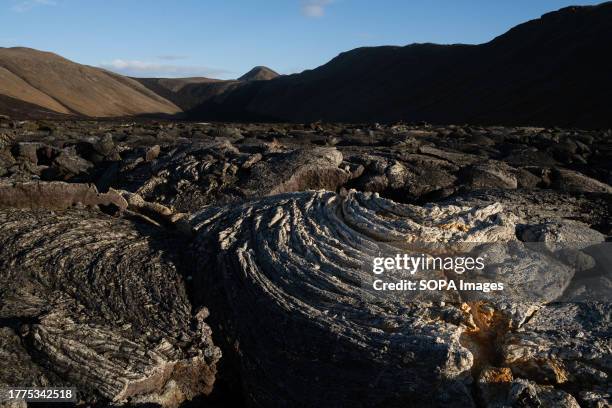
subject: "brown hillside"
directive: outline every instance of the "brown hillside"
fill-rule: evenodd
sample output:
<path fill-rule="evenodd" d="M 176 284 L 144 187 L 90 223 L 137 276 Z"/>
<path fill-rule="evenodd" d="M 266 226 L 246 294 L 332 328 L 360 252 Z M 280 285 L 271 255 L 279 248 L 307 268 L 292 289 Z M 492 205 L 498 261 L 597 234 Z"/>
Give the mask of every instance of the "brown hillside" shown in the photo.
<path fill-rule="evenodd" d="M 26 48 L 0 48 L 0 94 L 53 111 L 61 113 L 72 113 L 95 117 L 104 117 L 134 115 L 152 113 L 174 114 L 180 112 L 180 108 L 145 87 L 136 81 L 101 69 L 74 63 L 55 54 Z"/>

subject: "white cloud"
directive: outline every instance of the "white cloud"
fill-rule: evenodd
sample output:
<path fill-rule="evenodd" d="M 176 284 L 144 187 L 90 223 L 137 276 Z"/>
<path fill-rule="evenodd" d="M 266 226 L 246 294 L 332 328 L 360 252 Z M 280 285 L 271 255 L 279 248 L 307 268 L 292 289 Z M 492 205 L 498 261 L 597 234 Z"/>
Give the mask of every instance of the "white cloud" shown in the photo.
<path fill-rule="evenodd" d="M 314 18 L 319 18 L 324 16 L 326 7 L 334 1 L 332 0 L 302 0 L 302 14 L 307 17 Z"/>
<path fill-rule="evenodd" d="M 160 60 L 171 61 L 188 59 L 189 58 L 188 56 L 178 55 L 162 55 L 155 57 Z"/>
<path fill-rule="evenodd" d="M 224 78 L 232 72 L 223 69 L 219 69 L 202 66 L 186 66 L 167 64 L 135 60 L 130 60 L 116 59 L 108 63 L 103 63 L 99 65 L 101 67 L 120 74 L 137 77 L 184 77 L 201 76 L 213 78 Z"/>
<path fill-rule="evenodd" d="M 37 6 L 56 6 L 57 2 L 53 0 L 24 0 L 26 1 L 21 1 L 13 5 L 11 9 L 16 12 L 22 13 L 30 10 Z"/>
<path fill-rule="evenodd" d="M 10 46 L 14 44 L 18 43 L 18 40 L 14 38 L 0 38 L 0 46 Z"/>

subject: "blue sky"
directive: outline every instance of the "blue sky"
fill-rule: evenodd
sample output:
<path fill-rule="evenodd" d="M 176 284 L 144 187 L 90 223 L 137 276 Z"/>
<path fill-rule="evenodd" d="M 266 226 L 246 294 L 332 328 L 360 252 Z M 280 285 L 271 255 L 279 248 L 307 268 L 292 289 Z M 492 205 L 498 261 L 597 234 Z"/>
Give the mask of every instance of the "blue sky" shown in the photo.
<path fill-rule="evenodd" d="M 482 44 L 517 24 L 568 5 L 596 4 L 600 1 L 529 0 L 210 0 L 0 0 L 0 47 L 25 46 L 57 53 L 76 62 L 102 67 L 133 76 L 205 76 L 221 78 L 235 78 L 257 65 L 264 65 L 286 74 L 317 67 L 344 51 L 361 46 L 390 45 L 404 45 L 417 42 Z"/>

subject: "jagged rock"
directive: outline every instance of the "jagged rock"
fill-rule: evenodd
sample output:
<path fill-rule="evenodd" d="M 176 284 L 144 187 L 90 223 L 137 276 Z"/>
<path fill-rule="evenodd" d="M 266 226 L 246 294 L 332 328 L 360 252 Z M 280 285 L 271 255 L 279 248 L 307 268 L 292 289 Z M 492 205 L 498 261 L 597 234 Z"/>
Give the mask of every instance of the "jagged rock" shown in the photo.
<path fill-rule="evenodd" d="M 520 327 L 540 306 L 559 299 L 570 285 L 575 273 L 575 268 L 563 262 L 552 254 L 542 251 L 540 246 L 532 246 L 519 242 L 512 242 L 498 243 L 493 242 L 476 247 L 476 254 L 486 259 L 485 268 L 481 270 L 474 270 L 467 275 L 456 278 L 461 278 L 466 282 L 499 282 L 504 284 L 504 289 L 501 293 L 495 292 L 484 293 L 468 291 L 462 292 L 462 300 L 469 302 L 476 302 L 485 301 L 490 302 L 499 315 L 503 316 L 507 326 L 513 329 Z"/>
<path fill-rule="evenodd" d="M 555 166 L 559 164 L 551 155 L 537 149 L 538 148 L 523 145 L 523 146 L 513 149 L 514 150 L 503 158 L 503 161 L 512 166 L 532 166 L 537 165 L 547 167 Z"/>
<path fill-rule="evenodd" d="M 111 134 L 107 133 L 96 142 L 93 145 L 93 149 L 99 154 L 104 157 L 108 157 L 112 156 L 116 153 L 116 149 L 115 144 L 113 138 Z"/>
<path fill-rule="evenodd" d="M 139 154 L 130 161 L 126 161 L 118 172 L 119 186 L 123 189 L 137 193 L 148 201 L 155 201 L 167 206 L 172 206 L 181 211 L 189 211 L 214 203 L 232 202 L 243 195 L 233 187 L 238 180 L 238 173 L 240 166 L 250 158 L 250 154 L 243 154 L 236 148 L 227 142 L 215 142 L 210 144 L 194 146 L 185 146 L 174 149 L 166 155 L 160 155 L 154 162 L 145 162 L 143 155 Z"/>
<path fill-rule="evenodd" d="M 356 185 L 361 191 L 368 192 L 381 193 L 385 191 L 389 186 L 389 180 L 386 176 L 382 175 L 368 174 L 359 180 Z"/>
<path fill-rule="evenodd" d="M 460 342 L 461 335 L 470 324 L 470 315 L 450 304 L 410 303 L 402 297 L 382 297 L 369 290 L 366 282 L 371 275 L 366 266 L 381 252 L 398 251 L 405 243 L 514 240 L 514 224 L 505 219 L 499 205 L 477 209 L 456 207 L 420 207 L 397 204 L 370 194 L 351 192 L 344 198 L 329 192 L 306 192 L 281 195 L 223 208 L 209 208 L 193 216 L 191 222 L 196 232 L 200 269 L 194 278 L 195 290 L 203 303 L 211 305 L 213 319 L 222 326 L 227 348 L 238 353 L 240 374 L 251 404 L 265 406 L 317 406 L 394 404 L 406 401 L 417 404 L 472 406 L 473 402 L 464 382 L 473 363 L 473 356 Z"/>
<path fill-rule="evenodd" d="M 158 200 L 167 205 L 171 205 L 182 211 L 194 211 L 208 204 L 233 202 L 252 197 L 260 197 L 285 192 L 324 188 L 335 191 L 350 178 L 350 173 L 339 167 L 343 159 L 342 154 L 334 148 L 316 148 L 308 150 L 299 149 L 280 153 L 244 153 L 230 143 L 224 142 L 204 147 L 192 147 L 174 152 L 167 157 L 159 158 L 153 168 L 149 167 L 126 169 L 123 177 L 137 178 L 133 184 L 124 186 L 127 190 L 133 190 L 150 201 Z M 160 194 L 164 194 L 164 199 L 159 200 Z"/>
<path fill-rule="evenodd" d="M 396 191 L 396 193 L 390 192 L 390 196 L 403 202 L 408 202 L 422 197 L 437 191 L 453 186 L 457 179 L 456 177 L 443 168 L 428 163 L 417 164 L 410 162 L 405 165 L 398 163 L 388 167 L 385 172 L 389 181 L 389 188 Z"/>
<path fill-rule="evenodd" d="M 523 229 L 521 235 L 521 239 L 526 242 L 543 242 L 549 250 L 554 251 L 565 249 L 571 249 L 578 250 L 601 243 L 605 241 L 605 236 L 601 233 L 592 229 L 586 224 L 578 221 L 570 220 L 555 220 L 540 224 L 530 225 Z"/>
<path fill-rule="evenodd" d="M 14 400 L 12 401 L 0 402 L 0 408 L 27 408 L 27 402 L 23 400 Z"/>
<path fill-rule="evenodd" d="M 350 175 L 339 167 L 343 160 L 343 154 L 335 148 L 314 148 L 307 150 L 298 150 L 285 154 L 267 156 L 265 160 L 260 161 L 251 167 L 251 178 L 242 186 L 249 196 L 258 197 L 288 192 L 301 191 L 313 189 L 324 189 L 335 191 L 349 179 Z"/>
<path fill-rule="evenodd" d="M 374 192 L 382 192 L 389 187 L 389 180 L 385 172 L 388 168 L 392 166 L 387 160 L 379 156 L 362 155 L 347 158 L 354 168 L 359 172 L 353 172 L 351 178 L 355 179 L 351 185 L 361 191 Z M 399 172 L 394 182 L 396 185 L 403 184 Z M 399 163 L 396 164 L 399 171 L 401 165 L 401 176 L 405 176 L 405 168 Z"/>
<path fill-rule="evenodd" d="M 527 169 L 523 168 L 519 168 L 516 176 L 517 182 L 517 188 L 532 189 L 536 188 L 542 181 L 541 177 L 537 176 Z"/>
<path fill-rule="evenodd" d="M 119 191 L 111 190 L 111 192 L 121 194 L 121 197 L 127 202 L 127 208 L 129 212 L 134 212 L 148 222 L 153 223 L 154 225 L 170 227 L 177 227 L 177 223 L 186 216 L 186 214 L 180 213 L 176 213 L 171 209 L 158 203 L 153 203 L 145 201 L 140 195 L 124 191 Z"/>
<path fill-rule="evenodd" d="M 429 172 L 435 170 L 442 170 L 448 173 L 454 173 L 458 171 L 460 167 L 445 160 L 425 155 L 419 154 L 403 154 L 403 153 L 398 156 L 404 162 L 411 165 L 414 169 L 422 168 Z"/>
<path fill-rule="evenodd" d="M 240 151 L 247 153 L 259 153 L 263 154 L 268 153 L 279 153 L 286 152 L 287 150 L 283 143 L 274 138 L 269 141 L 267 137 L 263 138 L 261 137 L 259 138 L 249 138 L 245 139 L 240 142 Z"/>
<path fill-rule="evenodd" d="M 0 133 L 0 150 L 3 150 L 10 146 L 14 143 L 14 139 L 13 138 L 10 134 Z"/>
<path fill-rule="evenodd" d="M 580 406 L 574 397 L 568 393 L 550 386 L 545 386 L 520 378 L 514 379 L 511 370 L 506 367 L 501 368 L 487 367 L 480 373 L 478 384 L 481 400 L 487 408 L 522 407 L 531 407 L 554 408 L 558 407 L 571 408 L 580 408 Z"/>
<path fill-rule="evenodd" d="M 18 333 L 14 328 L 8 327 L 0 327 L 0 388 L 8 387 L 11 383 L 23 386 L 27 385 L 40 387 L 49 386 L 59 386 L 67 384 L 51 371 L 46 370 L 38 365 L 22 344 L 22 340 Z M 0 406 L 2 406 L 2 401 L 0 397 Z M 19 370 L 14 369 L 19 366 Z"/>
<path fill-rule="evenodd" d="M 145 162 L 150 162 L 154 160 L 159 156 L 160 152 L 160 145 L 156 145 L 146 150 L 147 151 L 145 157 Z"/>
<path fill-rule="evenodd" d="M 16 162 L 14 158 L 11 153 L 5 150 L 2 150 L 1 145 L 2 140 L 0 135 L 0 177 L 4 177 L 9 173 L 8 169 L 15 165 Z"/>
<path fill-rule="evenodd" d="M 428 146 L 423 146 L 419 148 L 419 153 L 429 155 L 438 158 L 443 159 L 453 164 L 460 166 L 465 166 L 473 164 L 481 160 L 480 158 L 475 155 L 455 152 L 446 150 L 442 150 L 434 147 Z"/>
<path fill-rule="evenodd" d="M 516 170 L 506 165 L 502 162 L 489 162 L 485 163 L 480 163 L 469 167 L 466 171 L 466 178 L 469 186 L 473 188 L 491 188 L 512 189 L 516 189 L 518 185 L 517 179 L 515 174 Z"/>
<path fill-rule="evenodd" d="M 545 408 L 580 408 L 580 406 L 574 397 L 568 393 L 550 386 L 539 385 L 529 381 L 521 379 L 517 379 L 511 385 L 507 399 L 507 403 L 501 406 L 526 406 L 524 407 L 535 406 Z"/>
<path fill-rule="evenodd" d="M 577 197 L 571 194 L 547 190 L 524 191 L 504 190 L 479 190 L 458 195 L 442 202 L 452 204 L 464 206 L 476 206 L 489 205 L 493 203 L 500 203 L 509 211 L 517 215 L 524 224 L 532 225 L 565 219 L 577 220 L 589 225 L 596 225 L 600 231 L 611 231 L 610 221 L 612 212 L 612 202 L 608 195 L 591 194 Z"/>
<path fill-rule="evenodd" d="M 580 398 L 582 403 L 584 407 L 591 408 L 604 408 L 612 406 L 612 398 L 609 391 L 601 389 L 603 390 L 591 391 L 585 391 L 580 393 Z"/>
<path fill-rule="evenodd" d="M 57 175 L 65 180 L 77 175 L 87 173 L 93 166 L 93 164 L 77 155 L 75 149 L 65 149 L 54 159 L 53 163 L 59 174 Z"/>
<path fill-rule="evenodd" d="M 15 158 L 19 160 L 25 160 L 35 165 L 38 163 L 37 150 L 42 146 L 38 143 L 18 143 L 13 149 Z"/>
<path fill-rule="evenodd" d="M 557 254 L 562 261 L 565 263 L 572 266 L 577 272 L 582 272 L 594 268 L 596 265 L 596 261 L 589 255 L 581 251 L 572 249 L 563 249 L 558 251 Z"/>
<path fill-rule="evenodd" d="M 0 320 L 15 321 L 22 344 L 32 348 L 26 354 L 19 350 L 12 354 L 20 363 L 13 367 L 11 376 L 2 375 L 2 380 L 13 386 L 31 386 L 56 374 L 65 383 L 76 387 L 86 400 L 106 399 L 118 403 L 130 400 L 134 402 L 154 402 L 171 408 L 198 395 L 211 393 L 220 353 L 211 341 L 211 331 L 204 321 L 208 312 L 204 309 L 194 315 L 186 295 L 180 272 L 180 240 L 153 227 L 110 217 L 96 211 L 72 210 L 63 211 L 0 209 L 0 244 L 3 250 L 0 256 Z M 45 376 L 27 379 L 37 371 L 41 371 Z M 14 336 L 9 331 L 8 336 L 14 345 Z"/>
<path fill-rule="evenodd" d="M 398 189 L 402 187 L 406 184 L 406 179 L 408 176 L 408 171 L 405 166 L 398 162 L 395 162 L 385 169 L 385 174 L 387 178 L 389 183 L 389 187 L 393 189 Z"/>
<path fill-rule="evenodd" d="M 552 187 L 561 190 L 559 191 L 582 192 L 593 192 L 612 193 L 612 187 L 607 184 L 589 177 L 583 174 L 571 170 L 563 169 L 554 169 L 553 174 L 553 180 Z"/>
<path fill-rule="evenodd" d="M 444 161 L 426 156 L 410 154 L 397 156 L 402 160 L 388 160 L 382 156 L 368 155 L 354 155 L 348 158 L 356 166 L 362 166 L 365 170 L 354 176 L 347 186 L 364 192 L 378 192 L 385 196 L 401 202 L 411 202 L 430 193 L 452 186 L 457 179 L 447 169 L 456 170 L 454 166 Z"/>
<path fill-rule="evenodd" d="M 572 302 L 586 302 L 607 301 L 612 293 L 612 279 L 607 276 L 588 276 L 575 279 L 566 291 L 561 301 Z M 588 268 L 581 268 L 584 270 Z M 587 265 L 591 267 L 593 265 Z"/>
<path fill-rule="evenodd" d="M 238 140 L 243 139 L 243 136 L 239 128 L 231 127 L 214 127 L 210 132 L 213 137 L 221 138 L 225 138 L 231 142 L 234 142 Z"/>
<path fill-rule="evenodd" d="M 522 327 L 518 331 L 508 333 L 502 343 L 503 363 L 511 368 L 514 374 L 541 383 L 561 386 L 576 396 L 579 392 L 592 390 L 594 386 L 609 387 L 609 376 L 612 371 L 612 340 L 610 336 L 611 318 L 611 307 L 609 303 L 561 303 L 544 306 Z"/>
<path fill-rule="evenodd" d="M 457 181 L 457 177 L 442 169 L 425 169 L 413 168 L 412 176 L 407 179 L 404 189 L 411 197 L 417 198 L 425 196 L 430 197 L 432 192 L 433 193 L 446 190 L 448 193 L 445 192 L 439 195 L 439 198 L 449 195 L 454 191 L 453 187 Z"/>
<path fill-rule="evenodd" d="M 0 208 L 24 208 L 39 209 L 44 208 L 58 210 L 67 209 L 78 205 L 87 206 L 114 206 L 120 210 L 125 210 L 128 206 L 127 202 L 116 192 L 112 190 L 106 193 L 99 193 L 97 189 L 94 185 L 59 182 L 28 182 L 24 183 L 16 182 L 0 182 Z"/>
<path fill-rule="evenodd" d="M 477 381 L 480 399 L 486 407 L 492 408 L 507 406 L 507 400 L 509 388 L 513 380 L 514 380 L 512 372 L 508 367 L 499 367 L 501 368 L 487 366 L 483 368 L 480 373 Z"/>

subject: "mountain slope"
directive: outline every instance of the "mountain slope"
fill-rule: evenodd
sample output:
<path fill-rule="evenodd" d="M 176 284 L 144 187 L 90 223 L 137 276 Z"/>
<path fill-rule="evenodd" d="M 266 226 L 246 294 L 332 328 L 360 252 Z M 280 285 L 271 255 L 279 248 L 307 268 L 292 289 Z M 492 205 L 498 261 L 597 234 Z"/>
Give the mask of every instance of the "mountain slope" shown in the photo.
<path fill-rule="evenodd" d="M 74 63 L 55 54 L 26 48 L 0 48 L 0 95 L 19 100 L 25 103 L 36 105 L 48 110 L 66 114 L 70 113 L 95 117 L 123 116 L 143 114 L 173 114 L 181 111 L 178 107 L 132 79 L 100 69 Z"/>
<path fill-rule="evenodd" d="M 68 119 L 72 117 L 70 115 L 47 109 L 39 105 L 24 101 L 23 99 L 18 99 L 4 95 L 5 94 L 0 93 L 0 115 L 7 115 L 12 118 L 27 119 Z"/>
<path fill-rule="evenodd" d="M 612 127 L 612 112 L 608 106 L 612 92 L 612 3 L 604 3 L 598 6 L 565 8 L 520 25 L 488 43 L 479 45 L 449 45 L 415 44 L 404 47 L 382 47 L 360 48 L 342 54 L 317 69 L 264 82 L 253 82 L 204 103 L 189 113 L 194 118 L 217 118 L 227 120 L 261 119 L 304 122 L 317 120 L 354 122 L 371 121 L 426 121 L 440 123 L 480 123 L 550 125 L 592 127 Z"/>
<path fill-rule="evenodd" d="M 182 109 L 187 111 L 192 109 L 205 102 L 229 93 L 252 81 L 267 81 L 275 78 L 280 75 L 269 68 L 262 66 L 257 66 L 236 80 L 220 80 L 201 77 L 189 78 L 133 78 L 157 94 L 171 101 Z"/>
<path fill-rule="evenodd" d="M 235 80 L 222 80 L 199 77 L 194 78 L 132 78 L 152 91 L 166 99 L 172 102 L 183 110 L 189 110 L 197 106 L 215 96 L 222 94 L 240 84 L 242 82 Z"/>

